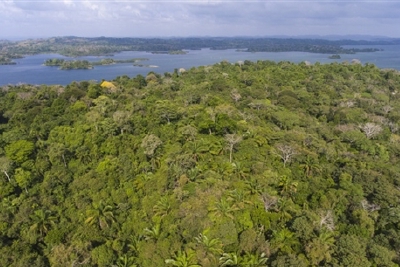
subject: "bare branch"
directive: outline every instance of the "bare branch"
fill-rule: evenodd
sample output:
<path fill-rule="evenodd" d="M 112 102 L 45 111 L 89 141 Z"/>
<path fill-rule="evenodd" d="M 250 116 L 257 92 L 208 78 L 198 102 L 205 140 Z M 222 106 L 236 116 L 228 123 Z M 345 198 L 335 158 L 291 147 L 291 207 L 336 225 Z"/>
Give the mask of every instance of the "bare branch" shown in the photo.
<path fill-rule="evenodd" d="M 298 154 L 297 152 L 292 146 L 284 144 L 280 144 L 276 146 L 276 153 L 283 161 L 285 167 L 286 165 L 286 163 L 290 162 L 290 161 L 294 155 Z"/>
<path fill-rule="evenodd" d="M 387 105 L 382 108 L 382 109 L 385 115 L 387 115 L 392 109 L 393 111 L 393 107 Z"/>
<path fill-rule="evenodd" d="M 225 140 L 228 144 L 228 148 L 230 152 L 230 164 L 232 161 L 232 157 L 233 149 L 235 145 L 242 141 L 242 136 L 241 136 L 234 134 L 226 134 L 225 136 Z"/>
<path fill-rule="evenodd" d="M 260 197 L 263 203 L 264 203 L 264 207 L 266 211 L 268 211 L 272 208 L 276 206 L 278 199 L 276 196 L 271 196 L 267 194 L 264 194 Z"/>
<path fill-rule="evenodd" d="M 366 123 L 362 125 L 360 125 L 360 128 L 364 133 L 368 139 L 370 139 L 374 137 L 380 133 L 383 130 L 381 126 L 377 124 L 373 123 Z"/>
<path fill-rule="evenodd" d="M 373 212 L 374 211 L 379 210 L 382 208 L 378 205 L 373 203 L 369 203 L 368 201 L 364 199 L 364 200 L 361 201 L 361 206 L 362 204 L 363 209 L 369 212 Z"/>
<path fill-rule="evenodd" d="M 232 91 L 230 95 L 232 99 L 233 99 L 236 104 L 242 97 L 239 92 L 235 89 L 235 90 Z"/>
<path fill-rule="evenodd" d="M 335 226 L 333 214 L 331 210 L 327 210 L 325 214 L 321 214 L 320 221 L 319 223 L 321 228 L 322 227 L 325 226 L 328 230 L 333 231 L 335 228 Z"/>

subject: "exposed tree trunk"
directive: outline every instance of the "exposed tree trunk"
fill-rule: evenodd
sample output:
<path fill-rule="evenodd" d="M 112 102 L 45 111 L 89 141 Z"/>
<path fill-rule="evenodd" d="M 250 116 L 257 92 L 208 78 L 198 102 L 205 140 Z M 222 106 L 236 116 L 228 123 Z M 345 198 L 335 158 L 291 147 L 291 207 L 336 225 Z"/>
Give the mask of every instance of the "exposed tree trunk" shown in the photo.
<path fill-rule="evenodd" d="M 11 181 L 10 177 L 6 171 L 3 171 L 4 173 L 7 177 L 9 182 L 11 182 Z"/>
<path fill-rule="evenodd" d="M 231 144 L 229 148 L 230 152 L 230 155 L 229 162 L 232 163 L 232 156 L 233 148 L 233 144 Z"/>
<path fill-rule="evenodd" d="M 64 166 L 67 167 L 67 166 L 64 154 L 62 154 L 62 158 L 64 163 Z"/>
<path fill-rule="evenodd" d="M 232 158 L 233 150 L 235 145 L 242 141 L 242 137 L 235 134 L 226 134 L 225 137 L 226 142 L 228 143 L 228 147 L 230 152 L 230 157 L 229 159 L 231 164 L 232 162 Z"/>

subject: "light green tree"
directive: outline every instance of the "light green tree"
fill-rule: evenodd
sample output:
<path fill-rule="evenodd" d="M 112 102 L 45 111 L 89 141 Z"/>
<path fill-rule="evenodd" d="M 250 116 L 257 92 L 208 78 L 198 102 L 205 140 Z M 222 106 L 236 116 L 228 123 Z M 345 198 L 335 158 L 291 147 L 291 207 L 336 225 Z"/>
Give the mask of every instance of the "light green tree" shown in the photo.
<path fill-rule="evenodd" d="M 12 164 L 10 160 L 6 157 L 0 157 L 0 171 L 4 173 L 6 176 L 9 182 L 11 182 L 11 178 L 8 172 L 10 169 Z"/>
<path fill-rule="evenodd" d="M 31 185 L 33 180 L 33 176 L 31 172 L 23 169 L 24 168 L 16 168 L 14 176 L 16 181 L 19 187 L 23 188 L 28 194 L 28 192 L 27 188 Z"/>
<path fill-rule="evenodd" d="M 25 140 L 19 140 L 15 142 L 14 142 L 9 145 L 5 147 L 6 156 L 11 160 L 16 162 L 20 164 L 28 160 L 30 156 L 33 152 L 35 147 L 33 142 Z"/>

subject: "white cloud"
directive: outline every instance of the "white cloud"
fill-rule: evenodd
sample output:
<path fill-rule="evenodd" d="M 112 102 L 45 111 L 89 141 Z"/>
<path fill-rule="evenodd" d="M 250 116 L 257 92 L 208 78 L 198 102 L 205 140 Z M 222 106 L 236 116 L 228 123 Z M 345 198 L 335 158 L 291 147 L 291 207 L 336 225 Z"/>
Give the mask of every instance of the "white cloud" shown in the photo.
<path fill-rule="evenodd" d="M 161 0 L 37 0 L 30 1 L 22 0 L 7 1 L 0 0 L 0 36 L 30 35 L 34 34 L 51 36 L 55 35 L 106 36 L 140 36 L 203 35 L 217 35 L 221 36 L 246 35 L 255 35 L 342 34 L 352 34 L 359 33 L 375 35 L 383 35 L 400 36 L 396 26 L 400 24 L 400 3 L 396 2 L 331 1 L 302 0 L 292 1 L 254 1 L 250 0 L 238 1 L 221 0 L 217 1 L 209 0 L 171 0 L 167 1 Z"/>

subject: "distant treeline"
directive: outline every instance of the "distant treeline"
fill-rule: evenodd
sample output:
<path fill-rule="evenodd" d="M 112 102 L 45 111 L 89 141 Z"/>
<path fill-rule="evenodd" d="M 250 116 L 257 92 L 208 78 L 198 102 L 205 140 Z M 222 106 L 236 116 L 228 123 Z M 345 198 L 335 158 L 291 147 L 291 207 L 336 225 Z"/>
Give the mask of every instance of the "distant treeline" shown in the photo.
<path fill-rule="evenodd" d="M 153 51 L 150 53 L 155 54 L 162 54 L 177 55 L 183 55 L 188 53 L 187 51 L 179 50 L 175 51 Z"/>
<path fill-rule="evenodd" d="M 0 65 L 13 65 L 17 64 L 11 59 L 20 58 L 16 56 L 13 57 L 0 55 Z"/>
<path fill-rule="evenodd" d="M 114 38 L 102 37 L 94 38 L 72 37 L 55 37 L 46 39 L 34 39 L 15 42 L 8 42 L 0 43 L 0 56 L 2 55 L 10 57 L 30 54 L 51 53 L 56 53 L 67 56 L 104 55 L 108 55 L 123 51 L 181 51 L 185 49 L 196 50 L 204 48 L 209 48 L 215 50 L 234 49 L 238 49 L 249 52 L 280 52 L 295 51 L 316 53 L 339 54 L 351 54 L 359 52 L 373 52 L 379 50 L 374 48 L 354 49 L 356 48 L 344 48 L 343 45 L 382 45 L 399 44 L 400 40 L 396 39 L 392 39 L 376 41 L 366 41 L 344 40 L 335 41 L 319 39 L 270 38 L 221 38 L 211 37 L 203 38 L 199 37 L 193 38 Z"/>
<path fill-rule="evenodd" d="M 90 62 L 86 60 L 67 60 L 54 58 L 52 59 L 47 59 L 44 64 L 46 66 L 55 66 L 60 67 L 61 70 L 80 69 L 91 69 L 94 67 L 92 66 L 117 64 L 126 63 L 136 63 L 141 61 L 148 60 L 147 58 L 139 58 L 124 60 L 117 60 L 109 58 L 106 58 L 96 62 Z"/>

